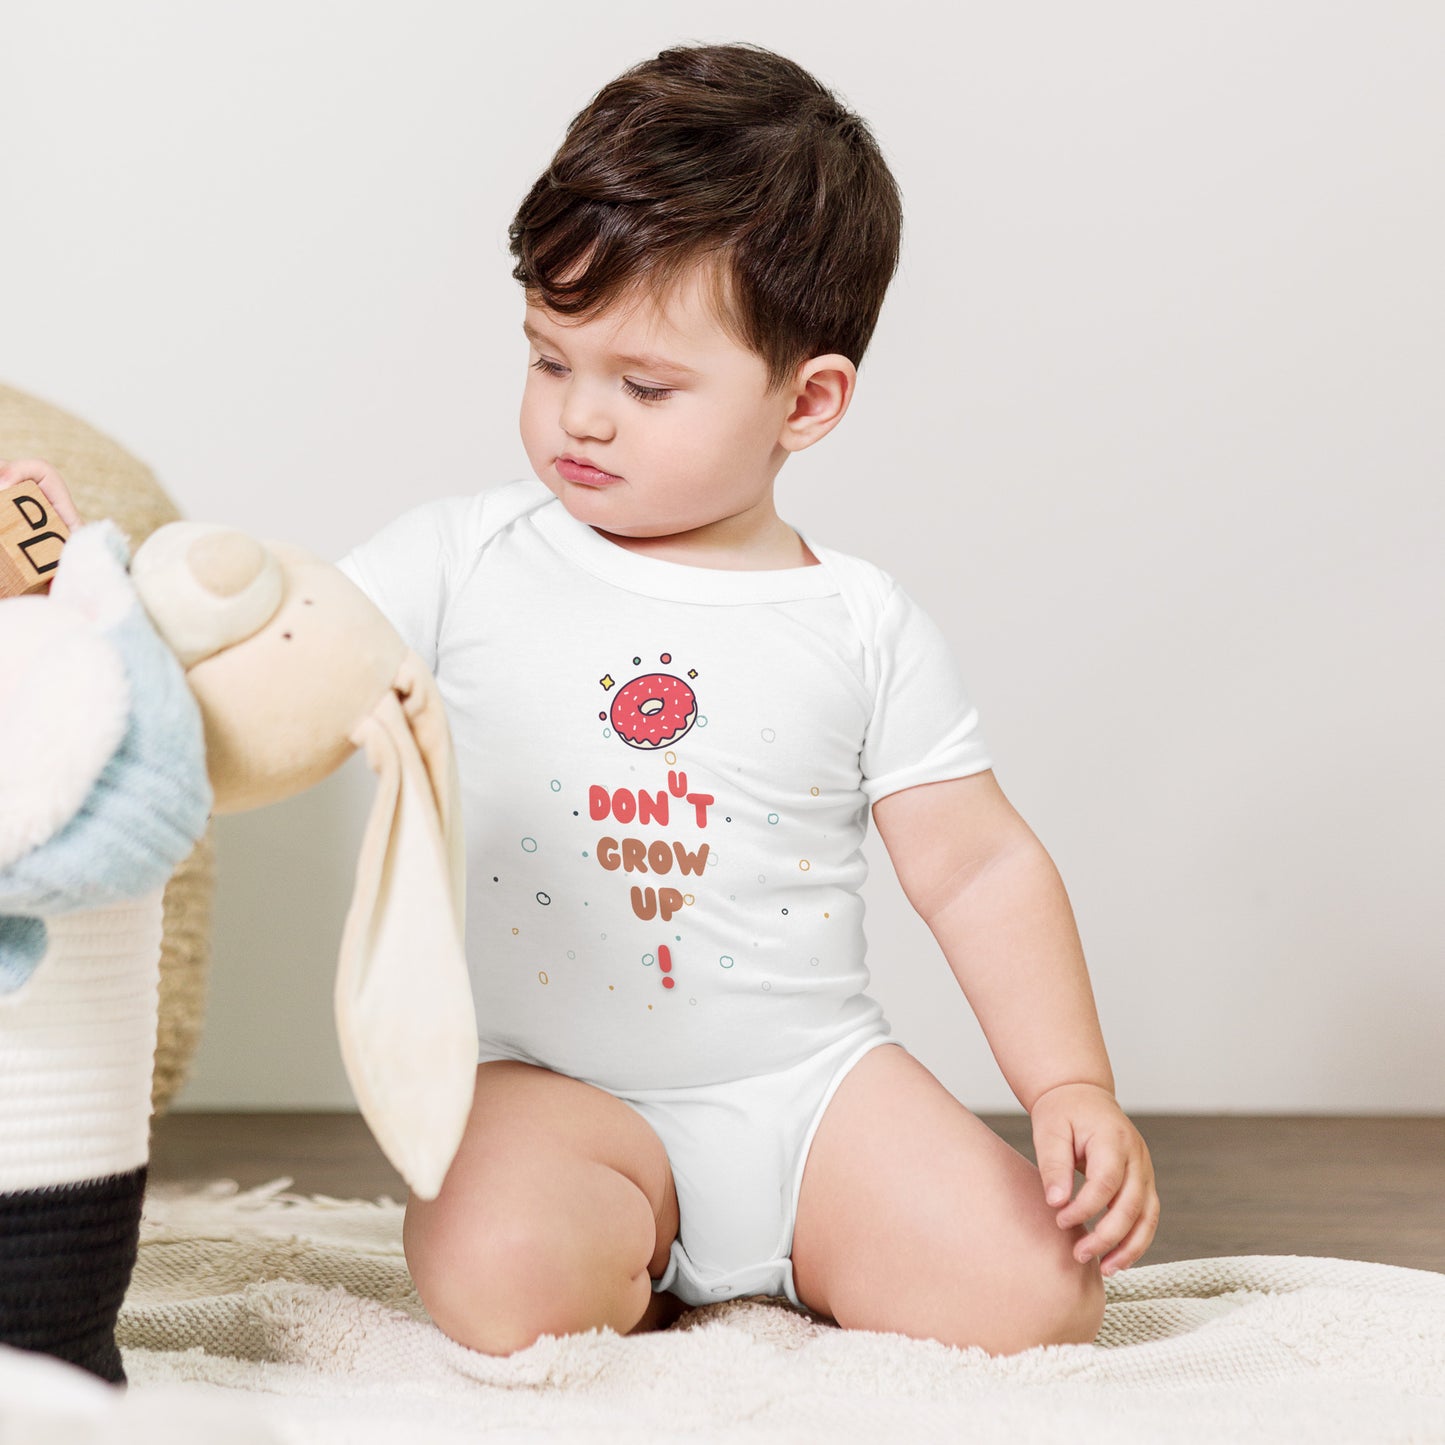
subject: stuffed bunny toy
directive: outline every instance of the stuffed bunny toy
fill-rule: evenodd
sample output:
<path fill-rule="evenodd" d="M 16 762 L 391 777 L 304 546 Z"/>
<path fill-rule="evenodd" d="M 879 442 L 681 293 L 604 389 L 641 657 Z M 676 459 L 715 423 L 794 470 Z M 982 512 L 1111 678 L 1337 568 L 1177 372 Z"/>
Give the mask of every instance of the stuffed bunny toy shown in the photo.
<path fill-rule="evenodd" d="M 109 1380 L 123 1379 L 113 1325 L 133 1267 L 148 1155 L 149 1089 L 155 1043 L 163 886 L 203 833 L 211 801 L 199 711 L 175 657 L 152 629 L 125 572 L 125 544 L 108 522 L 75 533 L 49 593 L 0 602 L 0 1341 L 57 1355 Z"/>
<path fill-rule="evenodd" d="M 255 808 L 309 788 L 361 748 L 377 778 L 336 967 L 336 1018 L 343 1059 L 361 1111 L 383 1150 L 418 1196 L 435 1198 L 462 1135 L 475 1083 L 476 1029 L 462 947 L 462 853 L 459 795 L 446 720 L 433 679 L 371 602 L 337 569 L 296 549 L 218 527 L 174 522 L 152 534 L 126 569 L 126 545 L 108 521 L 78 528 L 66 547 L 50 595 L 0 603 L 0 1099 L 0 1341 L 53 1353 L 114 1382 L 124 1378 L 113 1326 L 134 1262 L 145 1176 L 163 885 L 204 830 L 208 814 Z"/>

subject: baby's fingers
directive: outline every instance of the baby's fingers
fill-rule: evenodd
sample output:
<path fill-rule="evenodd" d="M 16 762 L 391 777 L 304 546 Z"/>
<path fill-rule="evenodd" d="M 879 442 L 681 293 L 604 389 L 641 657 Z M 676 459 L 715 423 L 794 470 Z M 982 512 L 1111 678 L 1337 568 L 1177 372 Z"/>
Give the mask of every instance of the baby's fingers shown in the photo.
<path fill-rule="evenodd" d="M 1135 1171 L 1119 1191 L 1108 1210 L 1085 1236 L 1074 1244 L 1074 1256 L 1081 1263 L 1104 1254 L 1126 1238 L 1143 1215 L 1147 1204 L 1153 1196 L 1152 1184 L 1149 1178 Z"/>
<path fill-rule="evenodd" d="M 35 482 L 54 507 L 67 528 L 74 529 L 80 524 L 79 516 L 65 483 L 58 472 L 48 463 L 38 458 L 10 461 L 0 461 L 0 490 L 28 481 Z"/>
<path fill-rule="evenodd" d="M 1036 1159 L 1048 1203 L 1056 1206 L 1068 1201 L 1073 1191 L 1075 1170 L 1075 1151 L 1072 1131 L 1066 1124 L 1061 1128 L 1035 1128 L 1034 1146 Z"/>
<path fill-rule="evenodd" d="M 1060 1228 L 1070 1228 L 1085 1221 L 1110 1204 L 1124 1183 L 1126 1159 L 1122 1154 L 1102 1163 L 1092 1159 L 1088 1163 L 1086 1179 L 1073 1201 L 1060 1211 L 1056 1217 Z"/>
<path fill-rule="evenodd" d="M 1101 1271 L 1106 1277 L 1129 1267 L 1145 1253 L 1155 1234 L 1160 1216 L 1160 1205 L 1157 1197 L 1152 1194 L 1142 1213 L 1132 1228 L 1112 1251 L 1101 1259 Z"/>

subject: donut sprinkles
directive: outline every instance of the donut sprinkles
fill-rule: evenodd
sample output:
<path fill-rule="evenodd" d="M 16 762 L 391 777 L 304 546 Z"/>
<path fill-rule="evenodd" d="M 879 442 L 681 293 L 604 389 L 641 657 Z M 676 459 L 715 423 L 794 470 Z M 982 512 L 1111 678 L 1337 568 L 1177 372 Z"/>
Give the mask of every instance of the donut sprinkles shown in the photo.
<path fill-rule="evenodd" d="M 612 730 L 628 746 L 649 751 L 671 747 L 688 733 L 697 721 L 698 713 L 696 695 L 688 682 L 672 673 L 658 672 L 638 676 L 620 688 L 611 703 L 610 713 L 598 716 L 610 718 Z M 599 681 L 609 692 L 616 684 L 609 673 Z M 664 664 L 671 663 L 671 653 L 662 653 L 659 659 Z M 689 676 L 697 677 L 693 669 Z"/>

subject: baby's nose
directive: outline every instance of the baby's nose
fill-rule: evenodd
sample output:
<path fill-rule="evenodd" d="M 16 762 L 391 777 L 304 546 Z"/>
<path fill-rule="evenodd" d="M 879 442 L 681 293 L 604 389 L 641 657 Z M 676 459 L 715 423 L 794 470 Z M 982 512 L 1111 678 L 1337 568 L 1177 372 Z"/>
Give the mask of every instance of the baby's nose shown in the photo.
<path fill-rule="evenodd" d="M 615 434 L 615 425 L 610 404 L 601 393 L 601 388 L 590 384 L 578 382 L 574 379 L 567 387 L 560 418 L 561 426 L 568 436 L 577 440 L 593 439 L 610 440 Z"/>

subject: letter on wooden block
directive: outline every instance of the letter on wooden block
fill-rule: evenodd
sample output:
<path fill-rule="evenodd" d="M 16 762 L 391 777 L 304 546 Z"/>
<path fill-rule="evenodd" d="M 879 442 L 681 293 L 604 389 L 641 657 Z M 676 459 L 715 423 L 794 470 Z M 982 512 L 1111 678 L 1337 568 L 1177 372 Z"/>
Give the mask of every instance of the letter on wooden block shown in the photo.
<path fill-rule="evenodd" d="M 61 550 L 69 534 L 50 502 L 33 481 L 0 490 L 0 599 L 44 591 L 48 586 L 57 566 Z"/>

